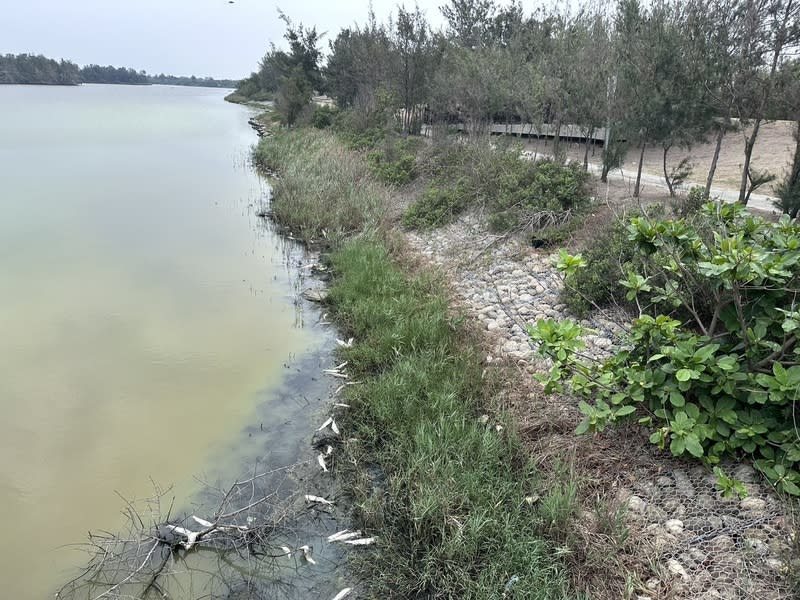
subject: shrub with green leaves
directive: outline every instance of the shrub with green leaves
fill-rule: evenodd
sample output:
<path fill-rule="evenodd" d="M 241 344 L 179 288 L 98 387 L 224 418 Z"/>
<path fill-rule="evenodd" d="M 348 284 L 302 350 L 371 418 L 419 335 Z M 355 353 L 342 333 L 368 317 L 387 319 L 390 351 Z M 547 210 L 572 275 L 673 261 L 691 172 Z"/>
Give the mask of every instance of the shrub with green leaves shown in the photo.
<path fill-rule="evenodd" d="M 627 306 L 628 302 L 625 297 L 626 289 L 619 284 L 619 280 L 624 277 L 627 270 L 640 266 L 644 258 L 629 241 L 625 219 L 614 219 L 587 242 L 584 250 L 581 254 L 588 268 L 570 270 L 565 279 L 565 284 L 560 293 L 560 301 L 566 305 L 575 316 L 585 317 L 591 309 L 615 305 Z"/>
<path fill-rule="evenodd" d="M 408 184 L 418 176 L 417 163 L 417 153 L 424 141 L 417 137 L 392 135 L 388 137 L 372 151 L 368 152 L 367 157 L 370 166 L 370 170 L 373 175 L 385 183 L 399 186 Z"/>
<path fill-rule="evenodd" d="M 604 361 L 589 360 L 581 354 L 583 328 L 574 322 L 541 321 L 528 332 L 555 364 L 542 379 L 548 391 L 562 390 L 565 385 L 582 399 L 579 406 L 585 417 L 577 432 L 598 431 L 617 421 L 639 415 L 640 422 L 653 428 L 650 441 L 678 456 L 693 456 L 715 465 L 723 455 L 749 455 L 778 490 L 800 496 L 800 441 L 795 426 L 795 408 L 800 395 L 800 347 L 796 341 L 800 326 L 800 224 L 785 217 L 775 224 L 746 213 L 742 206 L 708 204 L 700 211 L 701 227 L 682 220 L 632 218 L 628 227 L 629 242 L 648 259 L 651 271 L 630 271 L 621 283 L 627 290 L 627 298 L 638 305 L 639 313 L 620 351 Z M 558 265 L 568 278 L 587 264 L 583 258 L 562 253 Z"/>
<path fill-rule="evenodd" d="M 312 127 L 319 129 L 325 129 L 333 126 L 337 115 L 337 109 L 329 106 L 320 106 L 314 112 L 311 121 Z"/>
<path fill-rule="evenodd" d="M 469 207 L 474 206 L 484 207 L 489 215 L 489 224 L 493 229 L 505 231 L 515 229 L 541 230 L 563 226 L 573 215 L 576 210 L 588 203 L 588 192 L 586 186 L 588 176 L 577 163 L 565 165 L 547 159 L 533 163 L 521 159 L 519 146 L 501 141 L 492 144 L 486 139 L 464 141 L 447 139 L 434 144 L 423 159 L 430 182 L 430 193 L 424 195 L 410 207 L 406 225 L 416 227 L 438 227 L 452 220 Z"/>

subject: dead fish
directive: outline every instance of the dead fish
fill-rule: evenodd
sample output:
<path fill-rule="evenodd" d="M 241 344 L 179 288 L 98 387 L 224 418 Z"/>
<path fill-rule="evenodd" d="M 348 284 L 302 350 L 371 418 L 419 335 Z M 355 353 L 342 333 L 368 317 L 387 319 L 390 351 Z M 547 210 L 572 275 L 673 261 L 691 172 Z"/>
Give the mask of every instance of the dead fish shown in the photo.
<path fill-rule="evenodd" d="M 284 553 L 284 555 L 290 555 L 292 554 L 292 550 L 289 547 L 281 545 L 280 548 Z"/>
<path fill-rule="evenodd" d="M 350 408 L 350 406 L 349 404 L 341 403 L 336 403 L 335 402 L 334 407 L 341 408 Z"/>
<path fill-rule="evenodd" d="M 304 545 L 299 548 L 303 553 L 305 559 L 308 563 L 312 564 L 316 564 L 316 561 L 312 558 L 313 550 L 309 545 Z"/>
<path fill-rule="evenodd" d="M 205 527 L 213 527 L 213 523 L 210 522 L 199 517 L 193 515 L 192 517 L 196 522 Z"/>
<path fill-rule="evenodd" d="M 331 419 L 331 423 L 330 426 L 334 434 L 339 435 L 340 431 L 337 424 L 336 424 L 335 420 Z"/>
<path fill-rule="evenodd" d="M 347 379 L 348 377 L 349 376 L 336 370 L 330 369 L 324 369 L 322 373 L 338 378 Z"/>
<path fill-rule="evenodd" d="M 364 538 L 344 541 L 344 543 L 355 545 L 369 545 L 375 543 L 376 539 L 377 538 L 372 537 L 368 538 Z"/>
<path fill-rule="evenodd" d="M 342 590 L 332 599 L 335 600 L 341 600 L 343 599 L 351 593 L 352 589 L 353 588 L 346 588 Z"/>
<path fill-rule="evenodd" d="M 317 496 L 313 495 L 305 495 L 304 497 L 306 501 L 312 503 L 316 503 L 328 505 L 333 505 L 333 502 L 322 497 Z"/>
<path fill-rule="evenodd" d="M 186 537 L 186 541 L 180 543 L 186 550 L 190 550 L 197 543 L 197 539 L 201 532 L 194 532 L 182 527 L 173 525 L 167 525 L 167 527 L 176 533 L 182 535 Z"/>
<path fill-rule="evenodd" d="M 330 425 L 333 421 L 333 417 L 329 417 L 318 429 L 317 431 L 320 431 L 324 429 Z"/>
<path fill-rule="evenodd" d="M 345 341 L 338 339 L 336 341 L 339 346 L 347 349 L 352 348 L 354 342 L 354 338 L 350 337 L 347 341 Z"/>
<path fill-rule="evenodd" d="M 354 532 L 350 532 L 344 533 L 332 541 L 340 542 L 344 542 L 348 540 L 351 540 L 355 538 L 359 538 L 364 534 L 360 531 L 356 531 Z"/>
<path fill-rule="evenodd" d="M 326 447 L 325 456 L 328 456 L 332 454 L 333 452 L 333 447 L 329 445 Z"/>
<path fill-rule="evenodd" d="M 328 472 L 328 469 L 323 454 L 319 454 L 317 458 L 317 461 L 321 468 L 322 468 L 323 472 Z"/>
<path fill-rule="evenodd" d="M 325 539 L 329 542 L 330 542 L 338 540 L 341 536 L 346 534 L 350 531 L 347 529 L 345 529 L 332 534 Z"/>

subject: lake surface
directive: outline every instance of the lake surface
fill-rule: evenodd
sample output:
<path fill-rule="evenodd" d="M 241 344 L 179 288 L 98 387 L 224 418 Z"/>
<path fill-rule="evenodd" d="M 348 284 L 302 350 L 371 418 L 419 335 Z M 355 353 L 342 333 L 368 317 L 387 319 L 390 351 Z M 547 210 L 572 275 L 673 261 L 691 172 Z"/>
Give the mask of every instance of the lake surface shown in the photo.
<path fill-rule="evenodd" d="M 192 477 L 210 467 L 237 469 L 236 441 L 270 396 L 268 391 L 281 383 L 285 364 L 309 347 L 312 336 L 300 326 L 293 298 L 293 276 L 280 241 L 260 224 L 253 210 L 267 190 L 248 165 L 249 150 L 256 138 L 247 124 L 247 109 L 223 102 L 224 91 L 196 88 L 85 85 L 78 87 L 0 86 L 0 459 L 0 504 L 4 542 L 0 551 L 1 596 L 17 600 L 40 599 L 52 594 L 86 557 L 61 546 L 83 542 L 89 529 L 115 530 L 121 523 L 121 498 L 141 498 L 153 494 L 153 484 L 174 485 L 177 498 L 188 496 L 199 486 Z"/>

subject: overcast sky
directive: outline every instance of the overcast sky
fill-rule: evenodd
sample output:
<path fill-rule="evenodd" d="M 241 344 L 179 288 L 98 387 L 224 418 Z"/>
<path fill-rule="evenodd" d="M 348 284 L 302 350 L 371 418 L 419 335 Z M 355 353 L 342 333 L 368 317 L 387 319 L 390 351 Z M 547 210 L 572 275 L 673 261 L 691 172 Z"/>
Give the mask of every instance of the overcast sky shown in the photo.
<path fill-rule="evenodd" d="M 145 69 L 148 73 L 239 78 L 249 75 L 265 52 L 270 41 L 281 43 L 285 27 L 276 14 L 278 6 L 296 23 L 316 26 L 318 31 L 328 31 L 324 45 L 343 27 L 366 20 L 369 2 L 342 2 L 334 0 L 236 0 L 231 4 L 226 0 L 0 0 L 0 53 L 29 53 L 69 59 L 81 65 L 92 63 Z M 417 0 L 420 7 L 437 27 L 444 23 L 438 8 L 446 0 Z M 372 0 L 378 20 L 384 20 L 397 7 L 397 0 Z"/>

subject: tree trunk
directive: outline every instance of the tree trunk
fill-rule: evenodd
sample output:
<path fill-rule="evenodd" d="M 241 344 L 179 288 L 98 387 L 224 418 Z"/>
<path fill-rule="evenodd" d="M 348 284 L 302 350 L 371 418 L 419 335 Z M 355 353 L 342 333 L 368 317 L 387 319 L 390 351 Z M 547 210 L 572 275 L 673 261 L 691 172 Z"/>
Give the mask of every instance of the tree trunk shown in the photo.
<path fill-rule="evenodd" d="M 712 159 L 711 165 L 708 174 L 705 189 L 705 198 L 710 197 L 712 184 L 717 166 L 723 140 L 726 130 L 730 123 L 730 116 L 726 116 L 723 123 L 719 127 L 717 134 L 715 149 Z"/>
<path fill-rule="evenodd" d="M 662 161 L 664 177 L 669 191 L 670 197 L 674 197 L 675 193 L 672 182 L 669 176 L 667 169 L 667 161 L 668 153 L 671 147 L 671 143 L 663 146 L 663 159 Z"/>
<path fill-rule="evenodd" d="M 748 181 L 750 164 L 754 147 L 760 127 L 761 122 L 761 118 L 756 118 L 753 126 L 753 130 L 750 135 L 745 137 L 745 159 L 743 167 L 742 175 L 739 194 L 739 202 L 746 206 L 749 199 L 748 188 Z"/>
<path fill-rule="evenodd" d="M 560 137 L 561 121 L 559 118 L 556 122 L 553 140 L 553 149 L 552 153 L 555 160 L 560 161 L 559 155 L 560 151 Z"/>
<path fill-rule="evenodd" d="M 585 149 L 583 163 L 584 171 L 588 171 L 588 159 L 589 151 L 591 144 L 592 134 L 595 128 L 591 127 L 588 131 L 585 142 Z"/>
<path fill-rule="evenodd" d="M 800 119 L 795 123 L 795 136 L 796 144 L 794 157 L 791 171 L 787 178 L 786 189 L 787 193 L 793 193 L 794 202 L 791 206 L 787 206 L 786 211 L 792 219 L 796 219 L 800 210 Z"/>
<path fill-rule="evenodd" d="M 643 165 L 643 160 L 646 147 L 646 141 L 643 136 L 641 143 L 641 150 L 640 154 L 636 180 L 635 185 L 633 196 L 638 198 L 640 193 L 640 187 L 641 177 Z"/>
<path fill-rule="evenodd" d="M 785 3 L 782 15 L 775 33 L 775 44 L 773 51 L 770 71 L 767 85 L 765 87 L 755 119 L 752 135 L 746 137 L 745 158 L 739 196 L 739 201 L 746 205 L 750 195 L 747 191 L 750 161 L 761 123 L 774 88 L 775 82 L 775 76 L 782 52 L 789 39 L 788 33 L 795 8 L 795 0 L 789 0 Z"/>

